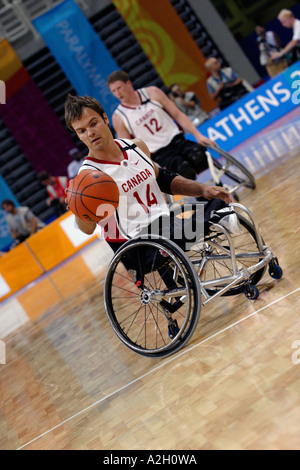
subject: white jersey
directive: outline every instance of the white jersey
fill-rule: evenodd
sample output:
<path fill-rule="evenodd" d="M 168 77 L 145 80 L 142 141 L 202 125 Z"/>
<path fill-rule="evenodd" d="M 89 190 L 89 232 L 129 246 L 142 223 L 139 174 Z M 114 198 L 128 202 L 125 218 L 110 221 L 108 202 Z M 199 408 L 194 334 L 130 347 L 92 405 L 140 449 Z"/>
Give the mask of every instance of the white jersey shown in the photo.
<path fill-rule="evenodd" d="M 136 107 L 130 107 L 120 104 L 115 111 L 115 112 L 122 120 L 126 128 L 133 138 L 137 138 L 143 140 L 148 147 L 151 153 L 154 153 L 160 149 L 167 146 L 171 142 L 174 137 L 182 132 L 171 116 L 168 113 L 159 102 L 150 99 L 145 88 L 137 90 L 140 98 L 140 104 Z"/>
<path fill-rule="evenodd" d="M 157 184 L 153 163 L 150 158 L 135 145 L 132 141 L 125 139 L 118 139 L 114 141 L 122 150 L 124 158 L 120 163 L 100 160 L 87 156 L 81 167 L 79 172 L 88 169 L 96 169 L 101 170 L 112 177 L 118 186 L 120 196 L 118 209 L 113 213 L 114 224 L 110 224 L 109 232 L 105 236 L 107 241 L 114 242 L 135 237 L 141 230 L 160 217 L 165 215 L 169 217 L 169 210 L 164 198 Z"/>

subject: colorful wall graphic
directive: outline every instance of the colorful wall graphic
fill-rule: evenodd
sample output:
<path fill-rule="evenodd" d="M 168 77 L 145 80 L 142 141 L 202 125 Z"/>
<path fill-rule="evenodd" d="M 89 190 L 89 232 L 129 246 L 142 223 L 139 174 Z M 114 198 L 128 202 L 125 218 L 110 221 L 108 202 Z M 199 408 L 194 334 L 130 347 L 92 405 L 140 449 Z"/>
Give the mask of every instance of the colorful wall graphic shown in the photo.
<path fill-rule="evenodd" d="M 116 7 L 121 14 L 156 70 L 166 85 L 169 86 L 174 83 L 178 83 L 185 90 L 192 90 L 196 93 L 200 100 L 203 108 L 207 111 L 213 110 L 216 106 L 209 96 L 206 87 L 206 71 L 204 65 L 206 59 L 200 50 L 184 24 L 174 9 L 169 0 L 161 0 L 158 2 L 146 0 L 112 0 Z"/>

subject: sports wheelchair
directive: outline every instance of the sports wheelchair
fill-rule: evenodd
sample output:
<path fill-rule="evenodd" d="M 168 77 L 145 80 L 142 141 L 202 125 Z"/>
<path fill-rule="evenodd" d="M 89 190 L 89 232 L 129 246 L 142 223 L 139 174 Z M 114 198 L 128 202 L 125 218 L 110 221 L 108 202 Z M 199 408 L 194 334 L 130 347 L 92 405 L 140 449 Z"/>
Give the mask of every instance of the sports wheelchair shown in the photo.
<path fill-rule="evenodd" d="M 256 183 L 254 175 L 238 160 L 224 150 L 219 147 L 207 146 L 205 153 L 207 161 L 207 170 L 205 170 L 197 176 L 197 181 L 210 185 L 222 186 L 231 194 L 238 203 L 240 200 L 240 191 L 244 189 L 253 190 L 256 188 Z M 189 198 L 183 197 L 175 197 L 169 194 L 165 194 L 166 201 L 170 206 L 176 202 L 183 202 Z"/>
<path fill-rule="evenodd" d="M 247 299 L 256 299 L 259 294 L 257 285 L 264 275 L 267 268 L 271 277 L 279 280 L 283 275 L 277 259 L 265 244 L 253 215 L 247 208 L 238 203 L 232 203 L 243 231 L 237 235 L 232 235 L 221 225 L 215 224 L 210 227 L 209 233 L 185 252 L 173 242 L 163 237 L 137 238 L 124 243 L 114 255 L 109 265 L 105 279 L 104 298 L 105 308 L 113 330 L 121 341 L 134 352 L 144 356 L 158 358 L 166 357 L 180 350 L 191 339 L 199 320 L 201 308 L 219 296 L 230 296 L 244 293 Z"/>
<path fill-rule="evenodd" d="M 237 194 L 238 190 L 242 188 L 247 188 L 253 190 L 256 188 L 256 182 L 252 173 L 238 160 L 230 154 L 219 147 L 207 146 L 205 154 L 206 153 L 207 162 L 210 174 L 208 181 L 205 181 L 206 184 L 221 185 L 238 199 Z"/>

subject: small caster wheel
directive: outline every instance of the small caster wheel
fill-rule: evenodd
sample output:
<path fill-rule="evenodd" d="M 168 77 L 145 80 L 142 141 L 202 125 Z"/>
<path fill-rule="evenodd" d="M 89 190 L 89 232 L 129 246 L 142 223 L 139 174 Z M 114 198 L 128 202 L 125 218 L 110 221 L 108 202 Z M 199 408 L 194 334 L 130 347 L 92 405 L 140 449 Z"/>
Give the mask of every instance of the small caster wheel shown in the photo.
<path fill-rule="evenodd" d="M 255 286 L 245 286 L 244 292 L 247 299 L 252 300 L 256 300 L 259 296 L 259 291 L 257 287 Z"/>
<path fill-rule="evenodd" d="M 281 279 L 283 274 L 282 268 L 278 265 L 274 264 L 275 265 L 270 265 L 269 270 L 269 274 L 272 278 L 277 279 Z"/>
<path fill-rule="evenodd" d="M 178 326 L 177 320 L 171 320 L 168 325 L 168 334 L 171 339 L 174 339 L 179 332 L 180 330 Z"/>

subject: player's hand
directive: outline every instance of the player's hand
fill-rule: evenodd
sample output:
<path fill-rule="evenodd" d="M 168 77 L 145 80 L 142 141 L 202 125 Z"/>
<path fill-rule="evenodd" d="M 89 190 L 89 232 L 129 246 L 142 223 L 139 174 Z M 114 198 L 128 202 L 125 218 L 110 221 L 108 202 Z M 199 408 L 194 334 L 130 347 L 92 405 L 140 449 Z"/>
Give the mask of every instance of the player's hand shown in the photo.
<path fill-rule="evenodd" d="M 203 197 L 210 200 L 215 198 L 223 200 L 224 202 L 228 204 L 234 202 L 234 200 L 231 194 L 223 188 L 218 186 L 214 186 L 204 185 L 203 192 Z"/>
<path fill-rule="evenodd" d="M 277 59 L 282 57 L 281 53 L 279 52 L 275 52 L 271 53 L 271 58 L 272 60 Z"/>
<path fill-rule="evenodd" d="M 217 144 L 213 141 L 206 137 L 202 135 L 197 140 L 197 142 L 205 147 L 210 146 L 217 147 Z"/>
<path fill-rule="evenodd" d="M 65 200 L 65 202 L 67 206 L 67 210 L 69 210 L 69 205 L 68 207 L 69 201 L 69 192 L 67 187 L 65 190 L 66 197 Z M 70 180 L 69 184 L 70 186 L 70 184 L 72 180 Z"/>

